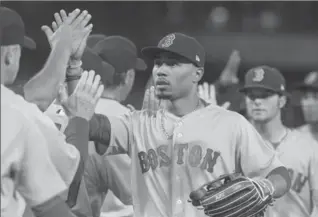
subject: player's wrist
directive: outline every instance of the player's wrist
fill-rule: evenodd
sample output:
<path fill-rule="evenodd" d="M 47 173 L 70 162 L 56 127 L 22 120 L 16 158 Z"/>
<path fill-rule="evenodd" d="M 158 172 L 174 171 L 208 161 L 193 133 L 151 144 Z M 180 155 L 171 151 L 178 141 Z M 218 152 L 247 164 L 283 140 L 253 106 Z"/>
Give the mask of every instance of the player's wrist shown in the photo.
<path fill-rule="evenodd" d="M 255 181 L 260 189 L 259 189 L 264 196 L 273 196 L 275 192 L 275 189 L 273 184 L 270 180 L 266 179 L 260 179 Z"/>
<path fill-rule="evenodd" d="M 66 79 L 69 80 L 75 80 L 80 78 L 82 74 L 83 70 L 81 67 L 76 68 L 72 68 L 68 67 L 67 70 L 66 75 Z"/>

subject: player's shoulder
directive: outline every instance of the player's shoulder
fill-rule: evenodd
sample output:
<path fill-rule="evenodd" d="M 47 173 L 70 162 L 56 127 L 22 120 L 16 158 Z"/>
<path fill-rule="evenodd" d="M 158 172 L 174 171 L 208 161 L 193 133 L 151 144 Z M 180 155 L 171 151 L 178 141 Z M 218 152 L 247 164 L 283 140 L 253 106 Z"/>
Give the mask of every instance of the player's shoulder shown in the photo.
<path fill-rule="evenodd" d="M 318 143 L 308 132 L 299 130 L 300 129 L 296 128 L 294 129 L 290 129 L 290 140 L 292 144 L 297 146 L 301 146 L 302 150 L 307 150 L 310 152 L 311 152 L 318 149 Z"/>
<path fill-rule="evenodd" d="M 233 111 L 232 111 L 216 105 L 209 105 L 201 110 L 200 109 L 201 115 L 209 117 L 210 116 L 216 116 L 221 119 L 230 121 L 234 123 L 239 122 L 249 122 L 245 119 L 246 118 L 237 112 Z"/>
<path fill-rule="evenodd" d="M 309 133 L 310 131 L 310 125 L 306 124 L 302 125 L 294 129 L 296 130 L 303 133 Z"/>

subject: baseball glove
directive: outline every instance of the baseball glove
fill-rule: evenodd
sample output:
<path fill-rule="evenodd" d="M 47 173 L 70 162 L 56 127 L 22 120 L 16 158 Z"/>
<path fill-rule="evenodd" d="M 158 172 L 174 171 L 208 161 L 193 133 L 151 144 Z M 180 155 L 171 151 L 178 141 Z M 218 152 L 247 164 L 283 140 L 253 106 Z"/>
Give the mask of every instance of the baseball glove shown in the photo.
<path fill-rule="evenodd" d="M 273 197 L 272 197 L 274 190 L 272 183 L 266 179 L 254 180 L 237 173 L 229 174 L 221 176 L 217 179 L 204 185 L 190 194 L 190 198 L 193 205 L 197 207 L 203 207 L 205 215 L 213 217 L 257 217 L 264 216 L 264 212 L 268 205 L 271 205 L 273 201 Z"/>

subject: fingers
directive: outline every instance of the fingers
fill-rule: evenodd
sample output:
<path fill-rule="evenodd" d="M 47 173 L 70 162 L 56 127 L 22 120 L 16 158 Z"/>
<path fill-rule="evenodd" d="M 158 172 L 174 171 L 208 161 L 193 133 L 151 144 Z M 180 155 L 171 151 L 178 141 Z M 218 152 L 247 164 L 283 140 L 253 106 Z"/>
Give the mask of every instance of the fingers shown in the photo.
<path fill-rule="evenodd" d="M 79 9 L 75 9 L 75 10 L 71 12 L 65 21 L 65 24 L 69 25 L 72 24 L 75 19 L 79 15 L 80 11 Z"/>
<path fill-rule="evenodd" d="M 155 87 L 153 86 L 151 86 L 149 94 L 149 107 L 152 112 L 156 111 L 158 107 L 158 103 L 160 102 L 157 101 L 157 97 L 155 95 Z"/>
<path fill-rule="evenodd" d="M 53 31 L 50 29 L 51 28 L 45 25 L 41 27 L 41 29 L 46 35 L 48 39 L 53 35 Z"/>
<path fill-rule="evenodd" d="M 95 106 L 96 104 L 101 97 L 103 92 L 104 92 L 104 85 L 100 84 L 94 97 Z"/>
<path fill-rule="evenodd" d="M 229 109 L 229 108 L 231 104 L 231 103 L 227 101 L 228 102 L 226 102 L 222 105 L 221 106 L 222 108 Z"/>
<path fill-rule="evenodd" d="M 83 92 L 84 91 L 88 93 L 90 93 L 92 88 L 92 86 L 95 76 L 95 72 L 94 70 L 90 70 L 88 73 L 87 79 L 85 84 Z M 99 79 L 100 81 L 100 77 L 99 75 Z"/>
<path fill-rule="evenodd" d="M 209 88 L 210 89 L 209 92 L 209 99 L 212 101 L 216 101 L 216 92 L 215 87 L 212 83 Z"/>
<path fill-rule="evenodd" d="M 86 15 L 83 20 L 79 23 L 79 27 L 82 29 L 86 27 L 87 23 L 88 24 L 92 17 L 90 14 L 86 14 Z"/>
<path fill-rule="evenodd" d="M 142 110 L 144 110 L 148 109 L 149 99 L 150 89 L 147 89 L 145 92 L 143 103 L 142 108 Z"/>
<path fill-rule="evenodd" d="M 205 100 L 208 100 L 210 98 L 209 95 L 209 84 L 206 82 L 204 82 L 203 85 L 203 95 Z"/>
<path fill-rule="evenodd" d="M 63 23 L 62 19 L 59 13 L 54 13 L 54 15 L 55 21 L 58 27 L 62 25 Z"/>
<path fill-rule="evenodd" d="M 54 21 L 52 23 L 52 29 L 54 32 L 57 31 L 58 27 L 57 23 Z"/>
<path fill-rule="evenodd" d="M 198 85 L 198 93 L 200 98 L 204 99 L 204 96 L 203 85 Z"/>
<path fill-rule="evenodd" d="M 63 22 L 67 22 L 66 21 L 68 17 L 66 12 L 64 12 L 66 11 L 62 9 L 61 11 L 60 9 L 60 15 Z"/>
<path fill-rule="evenodd" d="M 231 62 L 235 62 L 236 63 L 240 62 L 241 58 L 240 59 L 240 54 L 238 50 L 233 50 L 230 56 L 229 61 Z"/>
<path fill-rule="evenodd" d="M 84 90 L 88 76 L 88 72 L 86 71 L 85 70 L 82 74 L 80 79 L 74 91 L 74 93 L 79 92 Z"/>
<path fill-rule="evenodd" d="M 72 23 L 71 25 L 74 27 L 76 27 L 83 22 L 85 18 L 88 14 L 88 13 L 85 9 L 80 15 L 76 17 L 76 18 Z"/>
<path fill-rule="evenodd" d="M 100 75 L 95 75 L 93 84 L 91 86 L 90 93 L 94 96 L 96 93 L 101 83 L 101 79 Z"/>

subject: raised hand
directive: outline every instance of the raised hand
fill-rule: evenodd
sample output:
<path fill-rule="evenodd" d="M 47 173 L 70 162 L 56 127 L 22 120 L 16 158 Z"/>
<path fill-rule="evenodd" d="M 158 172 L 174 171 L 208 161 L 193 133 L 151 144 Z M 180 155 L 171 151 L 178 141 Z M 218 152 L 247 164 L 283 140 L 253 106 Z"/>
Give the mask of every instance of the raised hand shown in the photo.
<path fill-rule="evenodd" d="M 101 79 L 99 75 L 95 75 L 95 73 L 92 69 L 91 71 L 84 71 L 74 91 L 71 96 L 67 97 L 66 91 L 61 91 L 60 94 L 64 94 L 59 97 L 59 101 L 60 101 L 66 113 L 70 118 L 76 116 L 81 117 L 89 121 L 92 117 L 94 113 L 96 105 L 102 94 L 104 90 L 104 86 L 101 84 L 100 79 Z"/>
<path fill-rule="evenodd" d="M 156 113 L 160 108 L 164 106 L 161 102 L 157 97 L 155 93 L 155 88 L 156 87 L 152 86 L 150 88 L 146 90 L 144 97 L 142 108 L 142 110 L 148 110 L 146 111 L 150 114 L 156 114 Z"/>
<path fill-rule="evenodd" d="M 204 83 L 198 86 L 198 91 L 199 97 L 205 101 L 210 104 L 217 105 L 216 94 L 215 85 L 211 84 L 209 84 L 206 82 L 204 82 Z M 230 102 L 225 102 L 221 107 L 228 109 L 230 105 Z"/>
<path fill-rule="evenodd" d="M 93 26 L 92 24 L 88 24 L 91 19 L 91 16 L 85 9 L 81 14 L 79 9 L 76 9 L 68 15 L 64 10 L 61 10 L 60 13 L 55 13 L 54 15 L 55 19 L 52 23 L 52 29 L 47 26 L 42 26 L 42 29 L 45 33 L 51 46 L 51 47 L 55 45 L 57 40 L 59 40 L 59 35 L 60 29 L 65 26 L 69 26 L 72 31 L 72 42 L 71 61 L 77 61 L 81 60 L 86 44 L 87 38 L 92 30 Z"/>
<path fill-rule="evenodd" d="M 239 51 L 236 50 L 232 51 L 232 52 L 226 65 L 220 76 L 219 80 L 221 84 L 226 85 L 236 84 L 240 81 L 239 80 L 237 76 L 238 71 L 241 61 L 241 57 Z"/>

